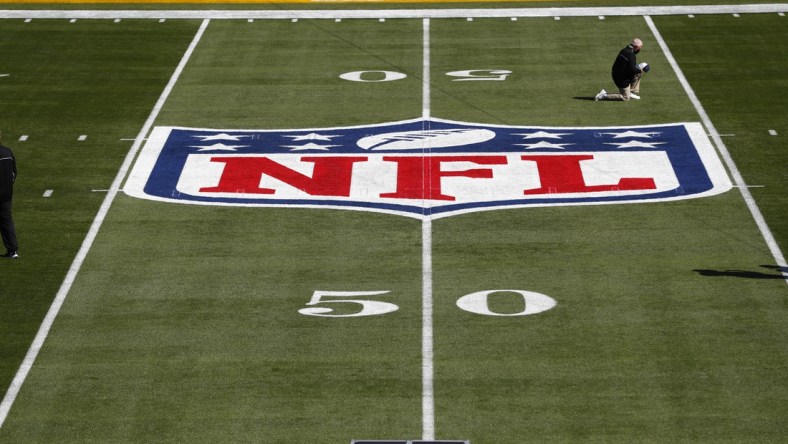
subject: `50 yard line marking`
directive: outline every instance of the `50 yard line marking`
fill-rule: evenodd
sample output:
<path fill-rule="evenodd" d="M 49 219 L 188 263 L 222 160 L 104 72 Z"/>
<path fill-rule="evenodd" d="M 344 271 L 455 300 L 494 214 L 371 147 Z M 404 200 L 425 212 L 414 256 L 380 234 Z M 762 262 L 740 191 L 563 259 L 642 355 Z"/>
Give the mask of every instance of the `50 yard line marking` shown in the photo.
<path fill-rule="evenodd" d="M 99 210 L 76 256 L 25 357 L 0 404 L 0 427 L 1 429 L 17 396 L 38 355 L 59 312 L 69 292 L 119 190 L 144 139 L 150 131 L 153 124 L 196 47 L 211 19 L 204 19 L 201 25 L 151 112 L 148 118 L 140 131 L 115 178 L 112 185 Z"/>
<path fill-rule="evenodd" d="M 433 311 L 432 252 L 432 224 L 430 208 L 425 204 L 425 213 L 422 220 L 422 440 L 434 440 L 435 432 L 434 395 L 433 338 Z M 431 113 L 430 76 L 430 19 L 426 17 L 423 21 L 423 36 L 422 115 L 423 119 L 429 119 Z M 432 183 L 426 179 L 424 183 Z M 431 171 L 428 167 L 424 171 Z"/>

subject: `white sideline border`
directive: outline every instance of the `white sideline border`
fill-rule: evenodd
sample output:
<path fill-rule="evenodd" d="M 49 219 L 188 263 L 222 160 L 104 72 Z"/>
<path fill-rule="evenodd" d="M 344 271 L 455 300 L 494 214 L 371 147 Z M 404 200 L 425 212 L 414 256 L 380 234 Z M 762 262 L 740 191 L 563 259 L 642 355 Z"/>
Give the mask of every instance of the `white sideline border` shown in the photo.
<path fill-rule="evenodd" d="M 438 18 L 484 18 L 541 17 L 638 16 L 679 15 L 769 13 L 788 13 L 788 3 L 772 3 L 768 4 L 660 6 L 598 7 L 584 8 L 580 7 L 473 9 L 414 9 L 410 10 L 388 9 L 351 10 L 158 10 L 0 10 L 0 18 L 7 19 L 198 19 L 272 19 L 392 19 L 405 18 L 409 19 Z"/>
<path fill-rule="evenodd" d="M 7 391 L 0 405 L 0 430 L 3 425 L 18 394 L 41 349 L 56 318 L 106 217 L 113 202 L 144 140 L 148 133 L 200 40 L 210 20 L 205 18 L 201 25 L 147 119 L 134 142 L 116 176 L 82 244 L 29 349 Z"/>

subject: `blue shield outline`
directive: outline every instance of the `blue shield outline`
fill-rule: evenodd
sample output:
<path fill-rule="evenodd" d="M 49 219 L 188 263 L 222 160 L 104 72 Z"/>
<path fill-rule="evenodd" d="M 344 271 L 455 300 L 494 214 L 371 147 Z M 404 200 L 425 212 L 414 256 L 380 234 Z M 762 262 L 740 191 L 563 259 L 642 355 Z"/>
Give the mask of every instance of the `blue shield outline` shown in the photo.
<path fill-rule="evenodd" d="M 343 127 L 255 130 L 190 128 L 163 126 L 154 128 L 138 158 L 123 190 L 132 197 L 186 204 L 350 209 L 398 214 L 418 218 L 436 218 L 476 211 L 555 205 L 588 205 L 679 200 L 720 194 L 731 189 L 731 181 L 701 124 L 696 122 L 622 127 L 552 127 L 496 125 L 461 122 L 435 118 L 421 118 L 388 123 Z M 209 196 L 184 192 L 177 187 L 189 156 L 227 153 L 241 155 L 367 155 L 394 154 L 413 155 L 551 154 L 607 153 L 665 152 L 677 180 L 676 187 L 645 193 L 590 193 L 586 196 L 552 194 L 495 200 L 447 203 L 425 201 L 415 202 L 377 202 L 354 199 L 280 199 L 268 196 Z"/>

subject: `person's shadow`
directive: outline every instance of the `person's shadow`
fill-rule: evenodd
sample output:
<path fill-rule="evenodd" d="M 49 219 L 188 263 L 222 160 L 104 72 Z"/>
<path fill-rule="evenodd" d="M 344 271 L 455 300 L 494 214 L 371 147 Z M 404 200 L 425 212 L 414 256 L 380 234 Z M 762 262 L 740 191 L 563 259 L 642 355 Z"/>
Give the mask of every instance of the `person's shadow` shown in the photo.
<path fill-rule="evenodd" d="M 788 279 L 788 276 L 782 273 L 788 273 L 788 267 L 783 267 L 771 265 L 762 265 L 759 267 L 774 270 L 777 274 L 766 273 L 758 271 L 740 270 L 723 270 L 697 269 L 693 270 L 702 276 L 713 277 L 734 277 L 754 279 Z"/>

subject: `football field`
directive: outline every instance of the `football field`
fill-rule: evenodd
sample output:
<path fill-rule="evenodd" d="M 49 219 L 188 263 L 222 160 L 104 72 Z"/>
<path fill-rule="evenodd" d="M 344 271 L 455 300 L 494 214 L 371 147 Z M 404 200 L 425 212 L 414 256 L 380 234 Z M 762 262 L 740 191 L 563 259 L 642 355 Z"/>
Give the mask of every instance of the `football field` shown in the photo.
<path fill-rule="evenodd" d="M 0 10 L 0 128 L 3 144 L 15 150 L 19 172 L 13 203 L 22 259 L 0 264 L 0 442 L 213 442 L 320 443 L 445 441 L 477 444 L 543 442 L 781 442 L 788 433 L 788 271 L 783 254 L 788 243 L 788 113 L 788 4 L 705 8 L 438 9 L 204 10 Z M 599 90 L 616 91 L 608 72 L 617 53 L 634 36 L 645 41 L 637 60 L 650 63 L 637 101 L 594 101 Z"/>

